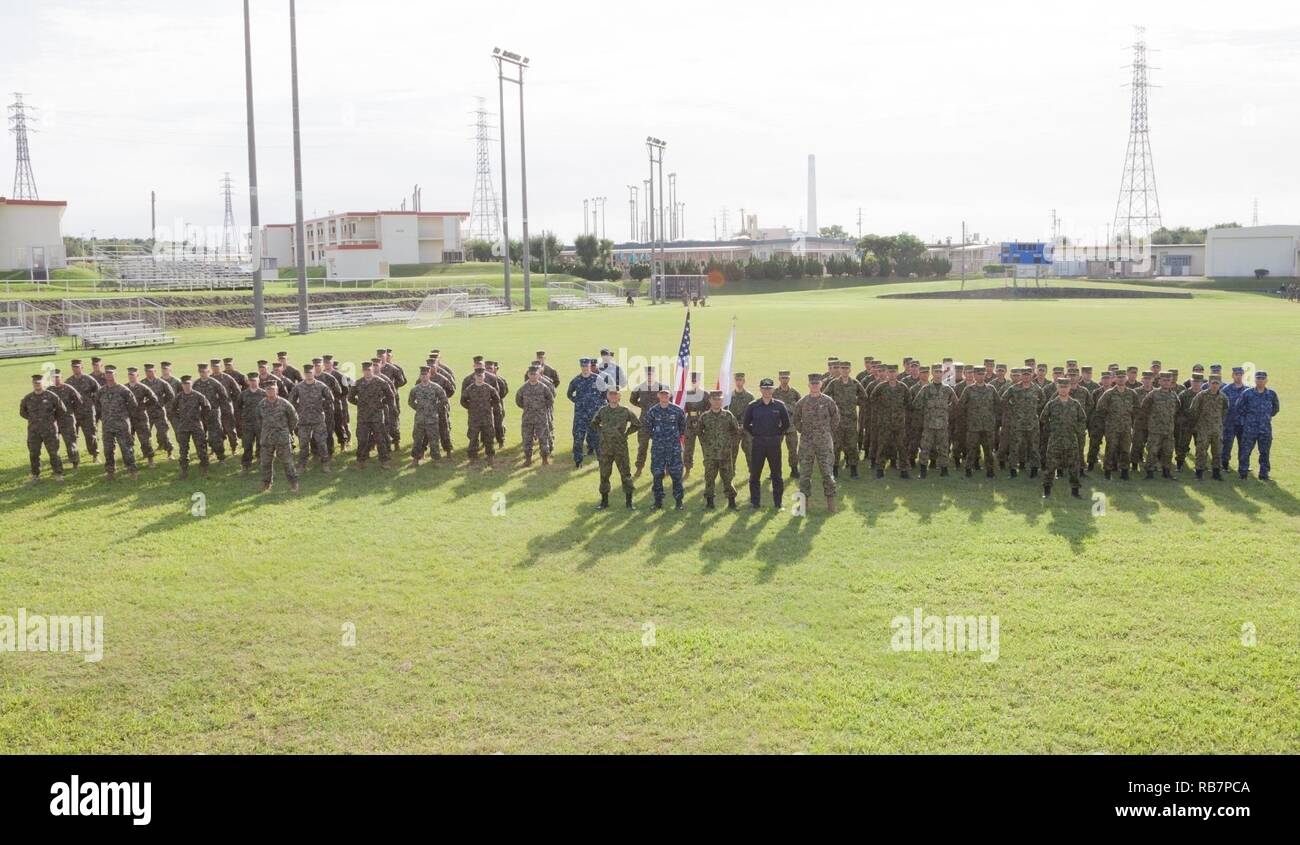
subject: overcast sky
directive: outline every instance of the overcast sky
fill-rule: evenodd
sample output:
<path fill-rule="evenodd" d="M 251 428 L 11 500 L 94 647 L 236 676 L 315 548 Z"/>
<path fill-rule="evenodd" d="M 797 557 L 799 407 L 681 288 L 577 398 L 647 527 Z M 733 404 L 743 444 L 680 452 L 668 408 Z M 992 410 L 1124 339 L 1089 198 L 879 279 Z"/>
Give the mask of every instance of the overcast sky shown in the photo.
<path fill-rule="evenodd" d="M 864 233 L 910 231 L 928 240 L 960 236 L 961 220 L 990 240 L 1047 237 L 1055 208 L 1065 234 L 1088 240 L 1113 218 L 1129 125 L 1128 65 L 1135 24 L 1145 24 L 1152 53 L 1151 139 L 1165 225 L 1249 222 L 1256 197 L 1261 223 L 1300 223 L 1300 10 L 1294 2 L 1103 2 L 1078 3 L 866 2 L 500 2 L 449 3 L 408 0 L 299 0 L 298 29 L 306 214 L 397 207 L 415 182 L 422 185 L 424 210 L 470 210 L 474 177 L 473 110 L 480 95 L 496 109 L 495 44 L 531 57 L 526 92 L 530 229 L 552 229 L 567 241 L 582 230 L 582 198 L 607 196 L 606 234 L 621 241 L 628 235 L 628 186 L 647 178 L 646 135 L 668 140 L 665 171 L 676 171 L 689 237 L 711 237 L 724 207 L 735 229 L 741 208 L 759 215 L 760 225 L 799 227 L 805 214 L 806 156 L 817 154 L 819 221 L 857 232 L 860 207 Z M 157 190 L 160 227 L 179 217 L 198 226 L 221 226 L 219 179 L 229 170 L 237 186 L 236 221 L 248 224 L 241 2 L 230 0 L 0 0 L 0 30 L 8 34 L 0 68 L 0 91 L 24 91 L 41 116 L 30 149 L 41 198 L 67 200 L 66 233 L 147 236 L 150 189 Z M 292 222 L 293 198 L 287 0 L 253 0 L 253 34 L 262 222 Z M 519 232 L 518 113 L 514 90 L 506 91 L 512 234 Z M 11 191 L 14 149 L 9 135 L 0 156 L 0 195 Z M 499 151 L 492 166 L 500 190 Z"/>

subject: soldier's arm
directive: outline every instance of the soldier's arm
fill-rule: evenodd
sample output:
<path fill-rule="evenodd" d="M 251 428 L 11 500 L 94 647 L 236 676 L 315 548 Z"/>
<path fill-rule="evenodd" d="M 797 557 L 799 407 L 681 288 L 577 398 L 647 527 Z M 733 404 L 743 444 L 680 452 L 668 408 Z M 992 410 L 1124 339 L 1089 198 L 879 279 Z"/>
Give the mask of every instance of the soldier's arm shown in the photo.
<path fill-rule="evenodd" d="M 417 392 L 414 388 L 412 391 L 408 392 L 408 398 L 407 403 L 409 408 L 418 409 L 418 404 L 416 400 Z"/>
<path fill-rule="evenodd" d="M 783 404 L 778 408 L 779 434 L 784 434 L 790 430 L 791 426 L 791 418 L 789 409 Z M 864 390 L 861 395 L 866 395 Z"/>
<path fill-rule="evenodd" d="M 288 422 L 288 426 L 291 431 L 295 430 L 298 425 L 299 416 L 291 402 L 286 408 L 287 413 L 289 418 Z"/>
<path fill-rule="evenodd" d="M 1280 399 L 1275 390 L 1270 395 L 1270 402 L 1271 406 L 1270 413 L 1270 418 L 1277 415 L 1280 411 Z"/>
<path fill-rule="evenodd" d="M 522 393 L 523 387 L 521 386 L 515 393 L 515 405 L 521 409 L 524 408 L 523 398 Z"/>
<path fill-rule="evenodd" d="M 625 432 L 625 436 L 629 436 L 639 430 L 642 426 L 641 422 L 633 415 L 629 414 L 628 416 L 629 424 Z"/>
<path fill-rule="evenodd" d="M 28 403 L 28 399 L 25 395 L 20 402 L 19 412 L 22 419 L 29 419 Z"/>
<path fill-rule="evenodd" d="M 829 406 L 830 410 L 831 426 L 833 428 L 839 425 L 841 417 L 838 407 L 833 401 Z"/>
<path fill-rule="evenodd" d="M 588 424 L 588 427 L 591 431 L 600 432 L 599 423 L 603 409 L 598 409 Z"/>
<path fill-rule="evenodd" d="M 570 382 L 566 392 L 566 397 L 572 402 L 577 402 L 577 390 L 576 379 Z"/>
<path fill-rule="evenodd" d="M 683 437 L 686 433 L 687 423 L 685 412 L 683 410 L 681 413 L 676 415 L 676 421 L 679 437 Z"/>
<path fill-rule="evenodd" d="M 461 395 L 460 404 L 462 408 L 469 409 L 468 399 L 468 395 L 466 391 L 462 390 Z"/>
<path fill-rule="evenodd" d="M 57 405 L 57 413 L 60 415 L 65 415 L 70 413 L 68 405 L 55 393 L 55 397 Z"/>

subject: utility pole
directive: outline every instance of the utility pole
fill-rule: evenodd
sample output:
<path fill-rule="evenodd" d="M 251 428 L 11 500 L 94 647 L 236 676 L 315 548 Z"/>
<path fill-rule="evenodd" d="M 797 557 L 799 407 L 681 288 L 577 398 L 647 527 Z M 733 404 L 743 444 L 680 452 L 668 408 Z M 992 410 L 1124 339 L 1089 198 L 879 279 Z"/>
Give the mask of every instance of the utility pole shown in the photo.
<path fill-rule="evenodd" d="M 28 140 L 28 120 L 27 111 L 31 107 L 24 104 L 22 93 L 14 93 L 15 100 L 9 107 L 9 115 L 10 130 L 14 133 L 16 141 L 16 159 L 14 180 L 11 199 L 40 200 L 32 170 Z"/>
<path fill-rule="evenodd" d="M 290 26 L 292 109 L 296 226 L 298 301 L 298 333 L 305 333 L 309 331 L 307 303 L 307 292 L 304 219 L 303 206 L 299 106 L 296 36 L 296 15 L 295 0 L 290 0 Z"/>
<path fill-rule="evenodd" d="M 648 136 L 646 142 L 650 165 L 650 238 L 653 243 L 652 256 L 657 246 L 658 256 L 657 261 L 652 257 L 652 281 L 651 286 L 652 304 L 657 304 L 661 299 L 664 291 L 660 289 L 664 285 L 663 276 L 663 247 L 662 243 L 664 218 L 663 205 L 663 157 L 666 142 L 653 136 Z M 659 205 L 657 209 L 659 218 L 658 237 L 656 237 L 655 223 L 654 184 L 656 163 L 658 167 L 659 189 Z"/>
<path fill-rule="evenodd" d="M 857 232 L 859 239 L 862 237 L 862 224 L 863 220 L 862 213 L 862 208 L 859 206 L 857 216 Z"/>
<path fill-rule="evenodd" d="M 634 185 L 628 185 L 629 195 L 630 219 L 630 235 L 629 240 L 634 243 L 638 237 L 637 200 L 638 190 L 638 186 Z"/>
<path fill-rule="evenodd" d="M 966 223 L 963 219 L 962 223 L 961 252 L 961 290 L 964 290 L 964 286 L 966 282 L 966 259 L 967 253 L 966 244 L 967 240 L 966 227 Z M 859 210 L 859 232 L 861 227 L 860 208 Z"/>
<path fill-rule="evenodd" d="M 589 234 L 589 222 L 590 218 L 589 213 L 589 204 L 590 200 L 584 197 L 583 204 L 583 235 Z"/>
<path fill-rule="evenodd" d="M 151 247 L 156 235 L 156 191 L 151 190 L 151 216 L 150 237 Z"/>
<path fill-rule="evenodd" d="M 669 192 L 668 199 L 670 207 L 670 240 L 676 240 L 678 237 L 678 226 L 676 214 L 677 207 L 676 200 L 676 173 L 671 171 L 668 175 Z"/>

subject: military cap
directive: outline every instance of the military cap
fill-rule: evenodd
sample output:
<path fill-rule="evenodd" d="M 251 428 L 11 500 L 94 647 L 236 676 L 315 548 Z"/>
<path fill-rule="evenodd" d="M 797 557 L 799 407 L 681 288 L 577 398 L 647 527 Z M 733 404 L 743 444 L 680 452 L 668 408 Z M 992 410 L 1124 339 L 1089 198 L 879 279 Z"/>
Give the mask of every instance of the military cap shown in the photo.
<path fill-rule="evenodd" d="M 539 350 L 535 352 L 535 354 L 538 358 L 542 358 L 546 354 L 544 350 Z"/>
<path fill-rule="evenodd" d="M 955 362 L 953 365 L 954 370 L 964 371 L 965 367 L 964 363 L 959 362 Z"/>
<path fill-rule="evenodd" d="M 386 350 L 383 348 L 377 348 L 375 353 L 377 356 L 381 356 L 385 354 Z"/>
<path fill-rule="evenodd" d="M 1008 371 L 1008 365 L 1004 363 L 997 363 L 995 367 L 996 371 Z"/>
<path fill-rule="evenodd" d="M 602 348 L 599 354 L 603 356 L 606 355 L 611 355 L 613 354 L 610 349 L 606 348 Z"/>
<path fill-rule="evenodd" d="M 1202 364 L 1194 364 L 1192 368 L 1193 372 L 1201 371 L 1202 373 L 1205 369 L 1205 366 Z"/>
<path fill-rule="evenodd" d="M 269 362 L 264 359 L 259 359 L 256 363 L 259 367 L 263 367 L 267 366 Z"/>
<path fill-rule="evenodd" d="M 114 364 L 110 364 L 105 366 L 105 370 L 108 372 L 115 372 L 117 368 Z"/>
<path fill-rule="evenodd" d="M 932 364 L 929 368 L 930 372 L 935 372 L 937 373 L 942 372 L 943 366 L 942 364 Z"/>
<path fill-rule="evenodd" d="M 1204 376 L 1200 373 L 1194 373 L 1192 376 L 1192 382 L 1200 382 L 1204 381 Z"/>
<path fill-rule="evenodd" d="M 159 363 L 163 367 L 168 368 L 172 366 L 172 362 L 164 360 Z"/>
<path fill-rule="evenodd" d="M 1139 368 L 1135 366 L 1129 366 L 1126 368 L 1126 372 L 1131 373 L 1139 373 Z"/>
<path fill-rule="evenodd" d="M 864 364 L 870 364 L 874 362 L 873 356 L 864 356 Z"/>
<path fill-rule="evenodd" d="M 837 361 L 838 361 L 838 356 L 828 356 L 827 358 L 827 362 L 832 364 Z"/>
<path fill-rule="evenodd" d="M 996 363 L 994 358 L 984 358 L 983 362 L 986 366 L 992 364 Z"/>
<path fill-rule="evenodd" d="M 382 363 L 381 359 L 377 357 L 375 357 L 371 359 L 371 363 L 375 365 L 378 365 Z"/>
<path fill-rule="evenodd" d="M 333 362 L 334 356 L 330 354 L 326 354 L 321 357 L 322 362 Z"/>
<path fill-rule="evenodd" d="M 723 392 L 719 390 L 713 390 L 708 392 L 708 397 L 711 399 L 723 399 Z"/>
<path fill-rule="evenodd" d="M 52 375 L 61 375 L 61 371 L 62 372 L 60 368 L 54 368 L 50 371 Z"/>
<path fill-rule="evenodd" d="M 287 352 L 283 351 L 281 351 L 276 353 L 277 358 L 280 358 L 287 357 Z"/>
<path fill-rule="evenodd" d="M 887 372 L 898 372 L 898 365 L 892 364 L 887 365 Z"/>
<path fill-rule="evenodd" d="M 429 373 L 431 368 L 429 366 L 425 366 L 421 365 L 419 369 L 420 374 L 425 374 Z"/>
<path fill-rule="evenodd" d="M 1067 359 L 1066 363 L 1067 367 L 1072 366 L 1078 366 L 1078 359 Z"/>
<path fill-rule="evenodd" d="M 317 357 L 310 360 L 312 364 L 323 364 L 323 358 Z"/>
<path fill-rule="evenodd" d="M 590 364 L 590 359 L 586 357 L 583 357 L 579 359 L 580 366 L 582 366 Z"/>
<path fill-rule="evenodd" d="M 1065 372 L 1065 368 L 1061 366 L 1056 366 L 1051 368 L 1054 375 L 1056 374 L 1060 374 Z"/>
<path fill-rule="evenodd" d="M 810 373 L 808 376 L 808 383 L 820 383 L 822 380 L 822 375 L 819 373 Z"/>
<path fill-rule="evenodd" d="M 192 378 L 189 374 L 185 374 L 180 377 L 180 381 L 183 383 L 187 383 L 191 382 Z"/>
<path fill-rule="evenodd" d="M 1143 378 L 1153 378 L 1155 374 L 1151 370 L 1146 370 L 1141 373 Z"/>
<path fill-rule="evenodd" d="M 903 364 L 906 365 L 912 363 L 913 359 L 909 356 L 905 356 L 903 360 Z"/>
<path fill-rule="evenodd" d="M 255 371 L 252 371 L 245 373 L 246 379 L 260 379 L 260 375 Z"/>
<path fill-rule="evenodd" d="M 986 374 L 987 372 L 985 366 L 974 366 L 973 371 L 977 374 Z"/>
<path fill-rule="evenodd" d="M 43 374 L 33 374 L 31 378 L 33 382 L 39 382 L 43 380 Z"/>
<path fill-rule="evenodd" d="M 226 357 L 222 359 L 222 363 L 227 364 L 231 364 L 235 361 L 233 357 Z"/>
<path fill-rule="evenodd" d="M 212 358 L 208 360 L 211 365 L 217 365 L 221 363 L 221 358 Z"/>
<path fill-rule="evenodd" d="M 1089 365 L 1086 365 L 1080 368 L 1083 373 L 1089 373 L 1093 372 L 1093 367 Z"/>
<path fill-rule="evenodd" d="M 1163 380 L 1172 380 L 1174 376 L 1172 372 L 1168 371 L 1165 371 L 1160 374 L 1160 378 Z"/>
<path fill-rule="evenodd" d="M 777 373 L 779 378 L 790 378 L 791 372 L 787 370 L 781 370 Z"/>
<path fill-rule="evenodd" d="M 440 354 L 440 350 L 436 348 L 430 350 L 430 354 L 435 355 L 436 355 Z"/>
<path fill-rule="evenodd" d="M 206 371 L 209 365 L 205 363 L 198 363 L 195 368 L 200 371 Z"/>
<path fill-rule="evenodd" d="M 537 363 L 532 363 L 528 368 L 528 372 L 531 373 L 536 372 L 541 373 L 542 369 L 541 365 Z"/>
<path fill-rule="evenodd" d="M 155 365 L 152 363 L 144 363 L 143 366 L 144 370 L 149 371 L 155 369 Z"/>
<path fill-rule="evenodd" d="M 1069 380 L 1066 378 L 1056 378 L 1055 383 L 1057 387 L 1069 387 Z"/>
<path fill-rule="evenodd" d="M 1036 366 L 1037 371 L 1045 371 L 1048 369 L 1048 365 L 1044 362 L 1045 363 L 1040 363 Z"/>
<path fill-rule="evenodd" d="M 771 388 L 775 386 L 774 381 L 770 378 L 762 378 L 759 383 L 760 388 Z"/>
<path fill-rule="evenodd" d="M 1211 364 L 1209 368 L 1211 372 L 1221 372 L 1223 365 L 1215 363 L 1216 364 Z"/>
<path fill-rule="evenodd" d="M 1023 369 L 1018 367 L 1014 367 L 1009 370 L 1012 375 L 1018 375 L 1023 372 Z"/>
<path fill-rule="evenodd" d="M 384 354 L 390 354 L 394 353 L 392 348 L 385 348 L 384 352 L 386 353 Z"/>
<path fill-rule="evenodd" d="M 139 373 L 137 367 L 133 366 L 127 366 L 127 373 L 132 374 Z"/>
<path fill-rule="evenodd" d="M 361 364 L 361 369 L 369 371 L 372 367 L 371 362 L 367 361 L 363 361 Z"/>
<path fill-rule="evenodd" d="M 1211 374 L 1208 378 L 1209 382 L 1214 383 L 1222 383 L 1222 375 L 1215 373 L 1217 374 Z"/>
<path fill-rule="evenodd" d="M 1267 379 L 1267 372 L 1262 370 L 1257 370 L 1255 373 L 1255 379 L 1259 380 L 1260 379 Z"/>
<path fill-rule="evenodd" d="M 1239 366 L 1232 367 L 1232 374 L 1244 374 L 1244 368 Z"/>
<path fill-rule="evenodd" d="M 75 366 L 80 366 L 82 363 L 81 359 L 73 359 L 70 361 L 70 365 Z"/>
<path fill-rule="evenodd" d="M 484 356 L 480 355 L 475 355 L 477 356 L 473 356 L 472 361 L 476 364 L 484 362 Z"/>
<path fill-rule="evenodd" d="M 1161 362 L 1158 360 L 1153 360 L 1151 363 L 1152 368 L 1154 368 L 1162 366 Z"/>
<path fill-rule="evenodd" d="M 1080 370 L 1076 367 L 1071 367 L 1066 370 L 1068 376 L 1075 376 L 1080 374 Z"/>
<path fill-rule="evenodd" d="M 499 366 L 497 362 L 492 360 L 484 361 L 484 367 L 495 367 Z"/>
<path fill-rule="evenodd" d="M 1025 366 L 1033 367 L 1036 363 L 1036 359 L 1032 358 L 1028 358 L 1024 359 Z"/>
<path fill-rule="evenodd" d="M 658 394 L 663 395 L 667 395 L 671 394 L 671 390 L 666 387 L 661 387 L 657 392 Z"/>
<path fill-rule="evenodd" d="M 90 360 L 92 364 L 99 363 L 102 361 L 102 358 L 98 356 L 92 356 Z"/>
<path fill-rule="evenodd" d="M 734 373 L 734 378 L 737 379 L 741 379 L 745 378 L 745 373 L 741 372 L 738 372 Z"/>
<path fill-rule="evenodd" d="M 1108 363 L 1108 369 L 1114 371 L 1120 369 L 1120 365 L 1116 363 Z"/>

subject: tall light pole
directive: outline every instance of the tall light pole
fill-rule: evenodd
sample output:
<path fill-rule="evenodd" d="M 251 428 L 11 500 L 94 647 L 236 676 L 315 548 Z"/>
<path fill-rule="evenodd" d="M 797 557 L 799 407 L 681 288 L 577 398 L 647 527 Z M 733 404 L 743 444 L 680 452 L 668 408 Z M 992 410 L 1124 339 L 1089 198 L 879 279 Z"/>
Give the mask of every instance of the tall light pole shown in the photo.
<path fill-rule="evenodd" d="M 292 113 L 295 191 L 296 237 L 297 254 L 296 261 L 298 292 L 298 330 L 300 334 L 309 332 L 307 305 L 307 287 L 302 182 L 298 84 L 296 38 L 296 17 L 295 0 L 290 0 L 289 10 L 290 14 Z"/>
<path fill-rule="evenodd" d="M 652 136 L 647 136 L 646 143 L 650 164 L 649 197 L 650 219 L 650 239 L 652 243 L 652 267 L 651 286 L 652 304 L 658 304 L 664 292 L 660 289 L 663 285 L 663 248 L 662 244 L 663 230 L 663 154 L 667 142 Z M 656 165 L 658 165 L 659 191 L 659 199 L 660 203 L 658 208 L 659 226 L 657 234 L 655 227 L 655 205 L 654 182 Z"/>
<path fill-rule="evenodd" d="M 628 185 L 629 195 L 630 217 L 630 241 L 635 242 L 638 238 L 637 199 L 638 186 L 634 185 Z"/>
<path fill-rule="evenodd" d="M 524 286 L 524 311 L 531 311 L 530 254 L 527 202 L 526 155 L 523 89 L 524 71 L 529 65 L 529 58 L 494 47 L 492 56 L 497 65 L 498 73 L 500 110 L 502 117 L 501 136 L 502 158 L 502 204 L 504 252 L 504 296 L 508 307 L 511 300 L 509 241 L 506 223 L 506 183 L 505 179 L 506 155 L 504 120 L 504 82 L 510 82 L 518 86 L 520 127 L 522 262 Z M 515 77 L 506 76 L 504 70 L 506 63 L 516 68 Z"/>
<path fill-rule="evenodd" d="M 590 218 L 589 213 L 589 206 L 590 200 L 584 197 L 583 204 L 583 234 L 589 234 L 589 222 Z"/>
<path fill-rule="evenodd" d="M 253 90 L 251 58 L 251 32 L 248 0 L 243 1 L 246 90 L 247 138 L 249 179 L 250 223 L 251 247 L 254 262 L 253 283 L 254 339 L 263 339 L 265 335 L 264 292 L 262 271 L 261 240 L 257 186 L 257 169 L 255 140 Z M 155 235 L 151 230 L 151 241 Z M 151 203 L 154 196 L 151 191 Z"/>
<path fill-rule="evenodd" d="M 676 193 L 676 173 L 671 171 L 668 175 L 669 187 L 668 201 L 670 208 L 670 240 L 676 240 L 678 236 L 678 231 Z"/>

